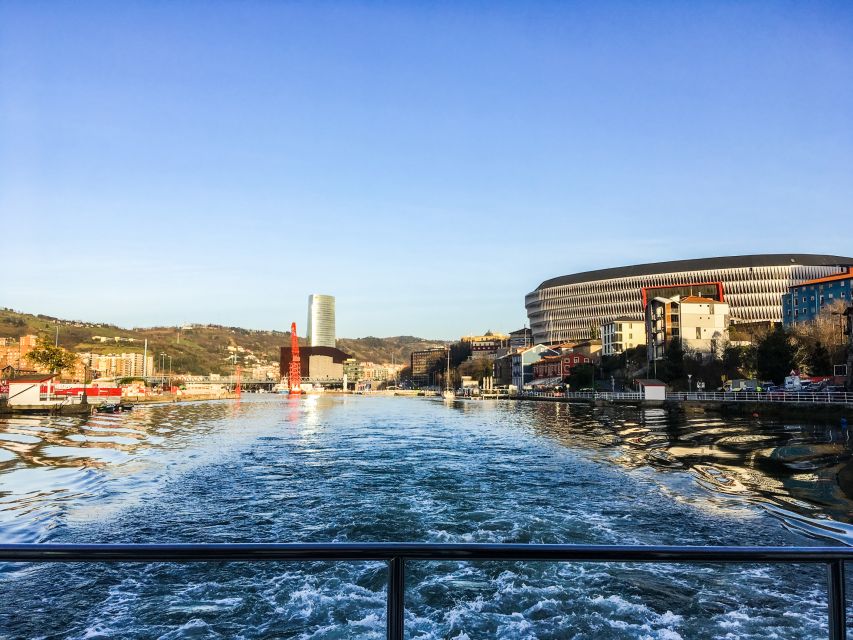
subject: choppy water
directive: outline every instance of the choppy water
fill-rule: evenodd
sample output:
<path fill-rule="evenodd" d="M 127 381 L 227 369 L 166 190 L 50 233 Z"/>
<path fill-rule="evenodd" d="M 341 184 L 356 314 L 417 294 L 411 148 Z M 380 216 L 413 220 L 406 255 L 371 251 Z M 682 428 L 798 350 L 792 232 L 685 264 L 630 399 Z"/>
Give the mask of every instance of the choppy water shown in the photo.
<path fill-rule="evenodd" d="M 847 435 L 834 425 L 715 417 L 673 418 L 660 410 L 606 409 L 545 403 L 445 403 L 423 399 L 259 396 L 242 401 L 142 407 L 127 415 L 97 415 L 84 422 L 73 418 L 17 418 L 0 421 L 0 542 L 214 542 L 403 541 L 637 544 L 845 544 L 853 540 L 853 467 Z M 407 578 L 407 638 L 812 638 L 827 634 L 823 567 L 487 563 L 411 563 Z M 89 638 L 384 638 L 385 566 L 377 563 L 273 564 L 6 566 L 0 575 L 0 637 Z"/>

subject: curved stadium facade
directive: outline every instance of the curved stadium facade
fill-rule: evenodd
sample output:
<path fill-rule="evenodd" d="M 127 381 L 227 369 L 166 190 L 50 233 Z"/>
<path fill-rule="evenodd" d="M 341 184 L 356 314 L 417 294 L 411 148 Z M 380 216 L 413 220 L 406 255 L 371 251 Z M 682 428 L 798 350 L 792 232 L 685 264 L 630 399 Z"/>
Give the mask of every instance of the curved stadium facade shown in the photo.
<path fill-rule="evenodd" d="M 646 299 L 659 295 L 690 294 L 711 297 L 729 303 L 733 322 L 782 322 L 781 296 L 791 286 L 807 280 L 840 273 L 853 266 L 853 258 L 827 255 L 797 254 L 764 254 L 662 262 L 584 272 L 546 280 L 524 298 L 535 344 L 550 344 L 591 338 L 591 328 L 619 317 L 643 318 Z"/>

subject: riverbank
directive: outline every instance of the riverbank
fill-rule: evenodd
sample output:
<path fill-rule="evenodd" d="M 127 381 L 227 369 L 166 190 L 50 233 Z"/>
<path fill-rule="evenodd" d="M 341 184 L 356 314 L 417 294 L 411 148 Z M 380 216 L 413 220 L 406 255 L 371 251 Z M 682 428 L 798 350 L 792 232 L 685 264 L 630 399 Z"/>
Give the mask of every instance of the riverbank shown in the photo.
<path fill-rule="evenodd" d="M 241 397 L 238 393 L 219 393 L 217 394 L 179 395 L 175 394 L 163 394 L 155 396 L 124 396 L 121 402 L 128 402 L 134 404 L 168 404 L 182 402 L 209 401 L 214 400 L 237 399 Z"/>
<path fill-rule="evenodd" d="M 853 405 L 848 404 L 805 402 L 801 403 L 791 402 L 736 402 L 672 399 L 661 400 L 625 399 L 588 399 L 568 398 L 561 396 L 537 396 L 515 395 L 509 399 L 545 402 L 556 402 L 574 404 L 585 404 L 599 407 L 612 406 L 635 406 L 651 408 L 655 407 L 674 412 L 682 412 L 695 414 L 708 413 L 748 416 L 764 415 L 778 417 L 812 417 L 830 420 L 843 418 L 853 423 Z"/>
<path fill-rule="evenodd" d="M 0 405 L 0 415 L 60 415 L 87 416 L 94 412 L 97 404 L 66 403 L 50 405 L 45 404 L 33 405 Z M 240 395 L 233 393 L 186 395 L 167 394 L 152 396 L 128 396 L 122 397 L 122 402 L 135 405 L 144 404 L 164 404 L 233 399 L 238 399 Z"/>

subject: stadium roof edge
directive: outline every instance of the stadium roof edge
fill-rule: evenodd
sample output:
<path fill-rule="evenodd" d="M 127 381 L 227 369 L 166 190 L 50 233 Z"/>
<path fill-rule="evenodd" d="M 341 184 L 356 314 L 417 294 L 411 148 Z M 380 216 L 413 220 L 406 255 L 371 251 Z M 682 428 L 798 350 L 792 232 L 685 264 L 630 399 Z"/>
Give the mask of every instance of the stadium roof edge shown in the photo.
<path fill-rule="evenodd" d="M 543 281 L 535 290 L 599 280 L 650 275 L 654 274 L 729 268 L 741 268 L 775 266 L 786 266 L 792 264 L 815 266 L 828 266 L 849 267 L 853 266 L 853 258 L 844 256 L 809 254 L 758 254 L 735 256 L 702 258 L 652 263 L 587 271 L 553 278 Z"/>

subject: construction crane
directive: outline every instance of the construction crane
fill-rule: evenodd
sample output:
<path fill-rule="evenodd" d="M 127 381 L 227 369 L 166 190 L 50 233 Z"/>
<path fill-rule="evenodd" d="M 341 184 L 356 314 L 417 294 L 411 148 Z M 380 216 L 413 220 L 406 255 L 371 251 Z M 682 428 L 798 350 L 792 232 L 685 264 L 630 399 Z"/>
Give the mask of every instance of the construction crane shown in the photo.
<path fill-rule="evenodd" d="M 294 395 L 301 394 L 301 367 L 299 351 L 298 339 L 295 322 L 293 322 L 291 328 L 291 361 L 289 367 L 289 394 Z"/>

